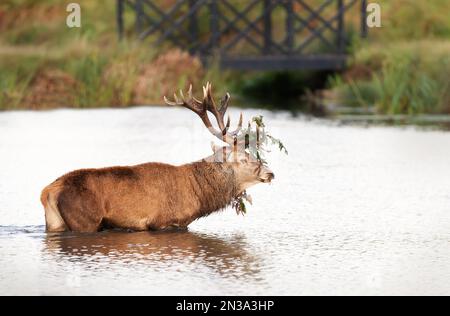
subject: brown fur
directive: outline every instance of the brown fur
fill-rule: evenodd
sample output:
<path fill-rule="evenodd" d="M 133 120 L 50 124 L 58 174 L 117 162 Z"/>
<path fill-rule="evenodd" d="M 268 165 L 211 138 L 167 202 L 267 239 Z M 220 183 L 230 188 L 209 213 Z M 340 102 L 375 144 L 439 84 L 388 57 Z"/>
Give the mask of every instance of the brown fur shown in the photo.
<path fill-rule="evenodd" d="M 175 166 L 159 163 L 150 163 L 127 167 L 115 167 L 99 169 L 84 169 L 71 172 L 59 178 L 43 190 L 40 200 L 46 209 L 47 231 L 61 231 L 66 230 L 88 232 L 98 231 L 104 227 L 115 227 L 126 228 L 135 230 L 160 229 L 171 227 L 185 227 L 196 219 L 210 214 L 227 206 L 238 192 L 235 174 L 232 165 L 228 163 L 214 163 L 202 161 L 180 166 Z M 55 208 L 64 222 L 52 220 L 58 216 L 54 214 Z"/>

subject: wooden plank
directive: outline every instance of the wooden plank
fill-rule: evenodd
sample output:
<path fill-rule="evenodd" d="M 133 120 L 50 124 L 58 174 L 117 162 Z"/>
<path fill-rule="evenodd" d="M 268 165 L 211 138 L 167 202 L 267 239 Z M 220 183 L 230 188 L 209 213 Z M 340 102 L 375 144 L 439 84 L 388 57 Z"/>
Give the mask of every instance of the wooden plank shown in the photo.
<path fill-rule="evenodd" d="M 288 54 L 292 54 L 294 46 L 294 19 L 293 2 L 292 0 L 288 0 L 285 2 L 286 16 L 286 33 L 285 44 L 287 48 L 288 52 Z"/>
<path fill-rule="evenodd" d="M 262 48 L 260 44 L 248 33 L 244 33 L 243 35 L 248 43 L 250 44 L 258 50 L 261 50 Z M 229 26 L 230 30 L 232 30 L 238 33 L 241 31 L 235 24 L 231 24 L 231 22 L 225 15 L 221 14 L 219 15 L 219 19 L 221 19 Z"/>
<path fill-rule="evenodd" d="M 263 52 L 266 56 L 267 55 L 271 53 L 272 33 L 272 11 L 270 7 L 270 1 L 272 0 L 264 0 L 263 11 L 264 18 L 263 22 L 264 26 L 263 33 L 264 31 L 264 47 Z"/>
<path fill-rule="evenodd" d="M 157 31 L 161 30 L 164 23 L 165 22 L 170 22 L 174 18 L 174 14 L 178 11 L 180 7 L 184 4 L 185 0 L 178 0 L 176 4 L 173 6 L 171 8 L 168 12 L 163 14 L 158 22 L 150 27 L 147 31 L 144 32 L 139 35 L 139 39 L 144 39 L 152 34 Z"/>
<path fill-rule="evenodd" d="M 320 15 L 324 9 L 330 5 L 334 0 L 327 0 L 323 2 L 322 3 L 314 12 L 316 13 L 312 14 L 310 13 L 308 17 L 306 18 L 305 22 L 301 24 L 301 25 L 297 30 L 296 28 L 295 32 L 302 32 L 305 27 L 310 25 L 310 23 L 314 21 L 316 18 L 315 19 L 315 14 L 319 14 Z"/>
<path fill-rule="evenodd" d="M 136 33 L 138 36 L 141 32 L 143 25 L 143 7 L 142 0 L 135 0 L 135 6 L 136 16 L 135 23 Z"/>
<path fill-rule="evenodd" d="M 301 53 L 301 51 L 307 47 L 315 38 L 315 36 L 314 35 L 310 35 L 296 50 L 297 53 Z M 344 13 L 346 11 L 354 5 L 358 0 L 352 0 L 346 4 L 344 4 L 343 9 Z M 332 16 L 334 17 L 329 18 L 329 23 L 332 23 L 338 19 L 339 15 L 339 13 Z M 322 25 L 318 30 L 317 28 L 317 32 L 322 33 L 326 30 L 327 26 L 328 25 Z"/>
<path fill-rule="evenodd" d="M 338 23 L 336 38 L 337 51 L 340 53 L 343 53 L 345 49 L 345 39 L 344 18 L 344 12 L 345 14 L 344 1 L 342 0 L 338 0 L 337 3 L 337 8 L 338 14 L 337 25 Z"/>
<path fill-rule="evenodd" d="M 264 8 L 263 12 L 259 17 L 255 19 L 242 30 L 238 35 L 234 37 L 232 41 L 229 42 L 224 46 L 223 51 L 227 51 L 236 45 L 242 38 L 244 33 L 248 33 L 251 29 L 255 29 L 256 25 L 261 21 L 264 19 L 266 10 L 272 10 L 277 4 L 278 6 L 278 2 L 274 1 L 270 2 L 270 3 L 269 7 L 265 8 Z M 276 47 L 274 44 L 272 41 L 272 47 Z M 254 1 L 254 3 L 260 2 L 258 1 Z"/>
<path fill-rule="evenodd" d="M 272 51 L 275 47 L 278 51 L 288 53 L 283 47 L 272 41 L 270 37 L 266 37 L 264 30 L 260 30 L 258 26 L 252 21 L 247 17 L 247 15 L 240 12 L 232 5 L 226 0 L 222 0 L 222 3 L 228 8 L 235 14 L 236 18 L 234 21 L 235 24 L 239 20 L 241 20 L 251 29 L 245 32 L 239 30 L 238 35 L 241 35 L 247 39 L 249 38 L 248 33 L 249 35 L 251 30 L 255 31 L 257 34 L 264 38 L 264 40 L 268 40 Z M 267 6 L 263 6 L 263 11 L 261 17 L 265 18 L 263 22 L 266 22 L 266 14 L 272 11 L 270 4 Z M 258 45 L 260 52 L 263 53 L 265 49 L 264 44 L 262 45 Z M 256 0 L 255 3 L 260 2 L 260 0 Z"/>
<path fill-rule="evenodd" d="M 234 19 L 230 22 L 223 14 L 219 14 L 219 18 L 224 19 L 228 21 L 226 25 L 225 25 L 221 30 L 219 25 L 218 27 L 221 34 L 225 34 L 229 32 L 231 29 L 239 31 L 239 29 L 234 25 L 239 21 L 239 17 L 234 17 Z M 198 50 L 199 51 L 201 52 L 206 51 L 211 51 L 212 47 L 212 38 L 210 35 L 208 42 L 204 43 L 203 45 L 199 45 Z M 245 9 L 241 11 L 241 14 L 245 15 L 249 13 L 251 10 L 260 0 L 258 0 L 250 3 Z M 211 9 L 216 11 L 217 7 L 217 4 L 211 4 L 209 7 L 211 13 Z M 211 25 L 214 22 L 210 21 L 210 29 L 211 28 L 216 26 Z"/>
<path fill-rule="evenodd" d="M 325 55 L 299 55 L 294 56 L 292 55 L 262 56 L 234 57 L 228 56 L 221 58 L 221 67 L 230 69 L 249 70 L 297 70 L 301 69 L 332 70 L 337 70 L 345 68 L 347 57 L 346 55 L 323 54 Z"/>
<path fill-rule="evenodd" d="M 117 0 L 116 3 L 116 17 L 118 32 L 118 36 L 119 40 L 122 40 L 124 35 L 124 23 L 123 19 L 124 5 L 124 1 L 122 0 Z"/>
<path fill-rule="evenodd" d="M 314 19 L 316 19 L 323 23 L 323 25 L 331 31 L 335 33 L 337 32 L 337 29 L 332 25 L 331 21 L 327 20 L 317 11 L 312 8 L 303 0 L 296 0 L 301 6 L 309 12 L 310 12 Z"/>
<path fill-rule="evenodd" d="M 219 13 L 218 9 L 217 2 L 213 0 L 209 3 L 210 15 L 210 29 L 211 35 L 208 48 L 210 52 L 211 51 L 215 48 L 219 46 L 220 35 L 219 30 Z"/>
<path fill-rule="evenodd" d="M 318 32 L 317 28 L 315 27 L 310 26 L 310 22 L 309 22 L 298 15 L 294 13 L 293 17 L 301 23 L 301 27 L 298 29 L 302 30 L 306 28 L 312 33 L 312 36 L 319 38 L 325 45 L 329 47 L 334 49 L 335 45 L 328 40 L 322 33 L 323 32 Z M 294 30 L 295 33 L 299 31 L 295 29 Z"/>
<path fill-rule="evenodd" d="M 198 41 L 198 36 L 199 36 L 198 32 L 198 28 L 197 11 L 193 11 L 193 10 L 195 4 L 195 0 L 189 0 L 189 10 L 194 12 L 192 12 L 192 13 L 189 20 L 189 27 L 190 39 L 191 43 L 194 43 Z M 189 52 L 192 54 L 196 53 L 195 52 L 195 47 L 194 45 L 190 45 L 189 48 Z"/>
<path fill-rule="evenodd" d="M 156 12 L 157 16 L 161 17 L 161 19 L 164 19 L 165 13 L 154 4 L 153 5 L 153 1 L 149 0 L 142 0 L 149 8 L 150 9 Z M 149 26 L 152 27 L 159 23 L 161 21 L 159 20 L 155 20 L 145 13 L 145 9 L 143 12 L 143 19 L 145 19 Z M 184 47 L 181 41 L 180 40 L 180 36 L 175 35 L 171 34 L 168 38 L 170 40 L 176 45 L 180 47 Z M 181 37 L 188 38 L 190 35 L 190 33 L 184 29 L 180 29 Z M 139 39 L 141 40 L 145 39 L 141 32 Z"/>
<path fill-rule="evenodd" d="M 368 35 L 368 28 L 366 18 L 367 20 L 367 2 L 366 0 L 362 0 L 361 3 L 361 36 L 362 38 L 366 38 Z"/>
<path fill-rule="evenodd" d="M 185 14 L 181 16 L 173 22 L 171 26 L 165 30 L 161 36 L 158 39 L 155 44 L 155 46 L 158 46 L 162 44 L 165 39 L 172 36 L 175 31 L 185 30 L 184 29 L 182 25 L 191 15 L 196 13 L 196 11 L 208 0 L 197 0 L 194 5 L 193 7 L 189 8 L 189 11 Z M 191 47 L 194 44 L 190 44 Z"/>

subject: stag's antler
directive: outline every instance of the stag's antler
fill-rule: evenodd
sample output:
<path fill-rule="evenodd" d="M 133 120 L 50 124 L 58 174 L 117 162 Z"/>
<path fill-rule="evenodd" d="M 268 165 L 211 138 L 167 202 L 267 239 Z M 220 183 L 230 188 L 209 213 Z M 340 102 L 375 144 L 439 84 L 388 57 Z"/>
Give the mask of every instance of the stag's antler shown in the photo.
<path fill-rule="evenodd" d="M 230 145 L 234 145 L 236 137 L 242 128 L 243 117 L 241 113 L 238 125 L 235 131 L 229 132 L 230 122 L 230 117 L 229 115 L 225 125 L 224 116 L 226 112 L 231 98 L 229 92 L 220 100 L 220 109 L 218 109 L 211 92 L 212 87 L 209 81 L 203 88 L 203 100 L 201 101 L 192 96 L 192 84 L 188 91 L 188 98 L 186 99 L 183 94 L 182 90 L 180 90 L 179 97 L 174 93 L 174 101 L 169 101 L 164 95 L 164 101 L 169 105 L 180 105 L 193 111 L 200 117 L 204 124 L 213 135 Z M 213 127 L 207 113 L 208 111 L 213 114 L 217 122 L 219 130 Z"/>

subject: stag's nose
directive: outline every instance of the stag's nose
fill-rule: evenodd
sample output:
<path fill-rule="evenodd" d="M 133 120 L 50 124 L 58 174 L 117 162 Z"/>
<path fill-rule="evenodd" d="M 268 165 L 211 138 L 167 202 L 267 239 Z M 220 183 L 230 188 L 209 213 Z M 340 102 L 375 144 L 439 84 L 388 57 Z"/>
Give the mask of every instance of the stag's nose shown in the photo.
<path fill-rule="evenodd" d="M 268 172 L 264 174 L 264 175 L 261 179 L 262 182 L 266 183 L 270 183 L 275 177 L 274 173 L 272 172 Z"/>

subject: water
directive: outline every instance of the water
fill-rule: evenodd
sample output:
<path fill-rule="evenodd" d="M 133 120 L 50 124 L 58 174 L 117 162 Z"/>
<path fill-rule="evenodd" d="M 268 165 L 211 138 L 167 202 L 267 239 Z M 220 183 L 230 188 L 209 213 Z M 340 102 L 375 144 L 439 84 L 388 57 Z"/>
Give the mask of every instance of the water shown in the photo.
<path fill-rule="evenodd" d="M 39 201 L 40 190 L 63 173 L 78 168 L 133 164 L 149 161 L 161 161 L 178 164 L 209 155 L 211 138 L 195 115 L 183 109 L 155 108 L 136 108 L 125 110 L 63 110 L 47 112 L 0 112 L 0 294 L 100 294 L 215 295 L 398 294 L 450 294 L 450 134 L 445 132 L 416 130 L 412 128 L 363 127 L 339 126 L 330 122 L 292 118 L 285 114 L 263 113 L 272 133 L 282 139 L 289 151 L 288 156 L 273 152 L 268 160 L 277 177 L 272 185 L 261 184 L 250 189 L 254 202 L 245 217 L 228 210 L 194 222 L 188 232 L 152 233 L 103 232 L 96 234 L 46 234 L 44 230 L 44 213 Z M 243 111 L 246 118 L 260 111 Z M 233 108 L 232 117 L 237 120 L 237 110 Z"/>

